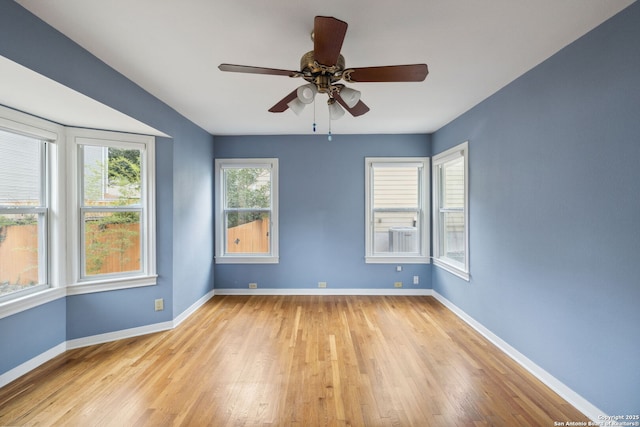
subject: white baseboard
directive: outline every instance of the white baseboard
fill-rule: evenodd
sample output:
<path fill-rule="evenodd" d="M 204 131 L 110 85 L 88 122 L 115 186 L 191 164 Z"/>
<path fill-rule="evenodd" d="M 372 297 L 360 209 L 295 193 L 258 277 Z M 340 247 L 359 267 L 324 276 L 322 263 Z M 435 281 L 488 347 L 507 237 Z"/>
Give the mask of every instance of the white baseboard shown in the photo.
<path fill-rule="evenodd" d="M 67 341 L 67 349 L 72 349 L 79 348 L 91 345 L 99 344 L 137 336 L 169 330 L 176 327 L 194 313 L 201 306 L 214 296 L 214 290 L 211 290 L 174 319 L 173 320 L 134 328 L 111 332 Z"/>
<path fill-rule="evenodd" d="M 461 309 L 437 292 L 433 290 L 433 296 L 455 314 L 497 347 L 555 392 L 561 397 L 594 422 L 601 422 L 602 418 L 605 414 L 595 406 L 521 353 L 470 316 Z"/>
<path fill-rule="evenodd" d="M 10 383 L 41 365 L 66 351 L 66 343 L 61 343 L 14 368 L 0 375 L 0 388 Z"/>
<path fill-rule="evenodd" d="M 214 290 L 216 295 L 367 295 L 390 296 L 396 295 L 401 296 L 433 296 L 433 289 L 412 289 L 408 288 L 392 289 L 383 288 L 377 289 L 351 288 L 347 289 L 333 288 L 259 288 L 255 289 L 223 288 L 218 288 Z"/>
<path fill-rule="evenodd" d="M 173 322 L 171 321 L 164 322 L 138 327 L 90 336 L 66 341 L 67 350 L 69 350 L 118 340 L 169 330 L 173 328 Z"/>
<path fill-rule="evenodd" d="M 215 290 L 211 290 L 179 315 L 173 320 L 173 328 L 177 327 L 180 324 L 195 312 L 199 308 L 215 295 Z"/>

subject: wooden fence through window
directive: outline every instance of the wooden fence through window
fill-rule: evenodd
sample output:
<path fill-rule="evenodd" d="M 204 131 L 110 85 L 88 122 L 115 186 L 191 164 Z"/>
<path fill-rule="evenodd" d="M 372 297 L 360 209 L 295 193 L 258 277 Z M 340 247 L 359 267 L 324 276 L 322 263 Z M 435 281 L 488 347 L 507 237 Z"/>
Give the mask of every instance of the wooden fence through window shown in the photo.
<path fill-rule="evenodd" d="M 28 225 L 11 225 L 0 228 L 0 283 L 8 282 L 12 284 L 21 285 L 37 284 L 39 279 L 38 268 L 38 232 L 36 223 Z"/>
<path fill-rule="evenodd" d="M 140 224 L 109 224 L 98 231 L 98 225 L 92 224 L 88 225 L 89 250 L 87 255 L 88 261 L 88 273 L 92 275 L 134 271 L 140 270 Z M 3 227 L 0 234 L 0 283 L 8 282 L 13 284 L 26 285 L 33 283 L 38 283 L 38 233 L 36 223 L 27 225 L 13 225 Z"/>
<path fill-rule="evenodd" d="M 227 229 L 227 253 L 260 253 L 264 254 L 269 252 L 269 221 L 260 219 L 255 221 Z"/>
<path fill-rule="evenodd" d="M 5 282 L 16 284 L 25 285 L 38 282 L 38 233 L 36 224 L 28 225 L 15 225 L 3 227 L 0 237 L 0 283 Z M 113 232 L 121 228 L 123 233 L 129 233 L 131 239 L 126 248 L 101 256 L 100 267 L 89 273 L 94 274 L 104 274 L 115 272 L 137 271 L 140 267 L 140 245 L 139 224 L 111 224 L 107 226 L 111 233 L 93 233 L 91 238 L 98 239 L 103 243 L 113 243 Z M 264 254 L 270 251 L 269 220 L 257 220 L 227 230 L 227 253 L 253 253 Z"/>

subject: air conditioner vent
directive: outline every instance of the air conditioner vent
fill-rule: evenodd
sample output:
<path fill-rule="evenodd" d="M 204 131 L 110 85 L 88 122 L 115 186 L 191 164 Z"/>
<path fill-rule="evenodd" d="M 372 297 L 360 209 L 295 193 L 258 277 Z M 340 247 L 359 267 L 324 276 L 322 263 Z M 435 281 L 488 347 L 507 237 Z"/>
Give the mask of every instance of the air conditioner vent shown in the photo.
<path fill-rule="evenodd" d="M 390 252 L 402 252 L 417 253 L 418 251 L 417 231 L 416 227 L 391 227 L 389 230 L 389 234 Z"/>

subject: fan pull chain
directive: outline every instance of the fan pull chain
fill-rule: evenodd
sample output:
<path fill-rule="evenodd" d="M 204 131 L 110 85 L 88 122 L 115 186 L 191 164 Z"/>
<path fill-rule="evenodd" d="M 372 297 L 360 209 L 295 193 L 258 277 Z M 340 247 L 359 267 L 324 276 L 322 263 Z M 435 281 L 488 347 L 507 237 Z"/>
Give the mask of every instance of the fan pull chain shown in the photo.
<path fill-rule="evenodd" d="M 315 134 L 316 130 L 316 105 L 315 98 L 314 96 L 313 106 L 314 110 L 313 115 L 313 131 Z"/>
<path fill-rule="evenodd" d="M 329 118 L 329 128 L 328 137 L 328 141 L 332 141 L 331 123 L 331 118 Z"/>

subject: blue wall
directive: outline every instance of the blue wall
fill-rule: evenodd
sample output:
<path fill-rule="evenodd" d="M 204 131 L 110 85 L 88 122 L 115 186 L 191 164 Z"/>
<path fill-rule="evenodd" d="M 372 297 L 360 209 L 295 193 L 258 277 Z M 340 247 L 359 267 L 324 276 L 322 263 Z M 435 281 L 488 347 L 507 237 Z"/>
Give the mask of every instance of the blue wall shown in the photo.
<path fill-rule="evenodd" d="M 202 134 L 200 129 L 190 127 L 184 131 L 194 143 L 177 145 L 174 154 L 173 204 L 174 208 L 173 237 L 174 244 L 173 265 L 174 272 L 173 293 L 174 317 L 180 314 L 200 298 L 213 289 L 213 259 L 214 255 L 213 230 L 214 223 L 213 212 L 213 170 L 214 164 L 213 137 Z"/>
<path fill-rule="evenodd" d="M 217 264 L 215 271 L 215 288 L 231 288 L 246 289 L 249 282 L 257 282 L 260 288 L 317 288 L 319 281 L 327 282 L 329 288 L 393 288 L 394 281 L 403 281 L 405 289 L 430 289 L 430 265 L 418 264 L 404 264 L 402 272 L 396 272 L 396 264 L 365 264 L 365 157 L 402 156 L 430 156 L 430 138 L 426 135 L 337 135 L 330 143 L 325 135 L 308 135 L 304 136 L 245 136 L 239 137 L 221 136 L 215 137 L 215 158 L 275 157 L 279 159 L 279 217 L 280 262 L 276 265 L 247 265 Z M 414 274 L 420 276 L 420 285 L 411 285 Z"/>
<path fill-rule="evenodd" d="M 637 414 L 640 406 L 640 279 L 636 270 L 640 264 L 640 136 L 640 4 L 636 3 L 434 134 L 434 154 L 469 139 L 470 179 L 470 245 L 471 283 L 464 282 L 435 267 L 433 271 L 434 289 L 600 409 L 610 414 Z"/>
<path fill-rule="evenodd" d="M 0 368 L 0 374 L 4 373 L 41 354 L 57 346 L 65 341 L 65 299 L 62 298 L 39 306 L 31 310 L 18 313 L 0 320 Z"/>
<path fill-rule="evenodd" d="M 191 122 L 12 1 L 0 1 L 0 55 L 9 59 L 143 122 L 171 136 L 171 138 L 157 138 L 156 151 L 157 187 L 157 256 L 158 286 L 72 296 L 0 320 L 1 340 L 10 331 L 21 336 L 20 346 L 0 346 L 0 374 L 67 340 L 172 320 L 212 289 L 213 227 L 212 221 L 213 137 Z M 155 298 L 165 298 L 165 311 L 154 312 Z M 46 332 L 46 339 L 33 331 L 34 325 Z"/>

